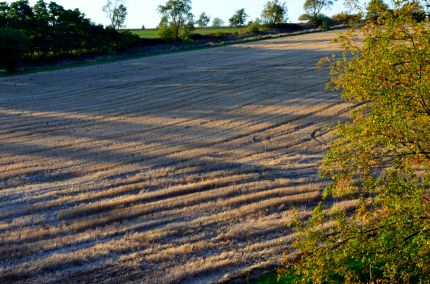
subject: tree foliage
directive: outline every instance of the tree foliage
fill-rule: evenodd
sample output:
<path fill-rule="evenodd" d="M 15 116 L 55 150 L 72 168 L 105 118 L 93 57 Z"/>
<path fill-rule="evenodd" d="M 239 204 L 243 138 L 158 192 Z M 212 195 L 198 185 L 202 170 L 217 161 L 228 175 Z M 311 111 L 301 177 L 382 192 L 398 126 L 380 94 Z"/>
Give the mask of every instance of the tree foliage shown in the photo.
<path fill-rule="evenodd" d="M 104 5 L 102 9 L 105 13 L 107 17 L 110 21 L 111 22 L 111 26 L 113 29 L 117 29 L 121 28 L 125 26 L 125 22 L 127 15 L 128 14 L 127 9 L 124 4 L 124 0 L 107 0 L 106 4 Z"/>
<path fill-rule="evenodd" d="M 187 40 L 189 39 L 194 26 L 191 2 L 191 0 L 168 0 L 165 5 L 159 5 L 158 10 L 162 16 L 159 26 L 159 36 L 164 39 L 177 40 Z"/>
<path fill-rule="evenodd" d="M 207 27 L 210 21 L 210 16 L 209 16 L 204 12 L 202 12 L 196 22 L 197 25 L 202 28 L 203 27 Z"/>
<path fill-rule="evenodd" d="M 30 43 L 30 39 L 22 32 L 14 29 L 8 28 L 0 28 L 0 67 L 4 67 L 7 71 L 11 73 L 16 71 L 16 69 L 21 63 L 24 54 L 29 51 Z"/>
<path fill-rule="evenodd" d="M 54 2 L 47 4 L 42 0 L 38 0 L 32 8 L 27 0 L 20 0 L 9 4 L 5 2 L 0 2 L 0 28 L 8 28 L 8 34 L 17 36 L 15 48 L 22 50 L 18 44 L 22 39 L 22 33 L 30 40 L 28 50 L 26 53 L 18 52 L 22 58 L 19 62 L 25 61 L 45 61 L 63 58 L 67 56 L 79 56 L 83 54 L 88 54 L 101 53 L 113 50 L 118 50 L 133 46 L 138 38 L 128 33 L 119 33 L 114 30 L 109 28 L 105 29 L 103 26 L 94 24 L 82 13 L 77 9 L 72 10 L 66 9 Z M 11 32 L 11 30 L 19 31 L 19 33 Z"/>
<path fill-rule="evenodd" d="M 239 27 L 244 26 L 248 17 L 248 16 L 246 13 L 244 8 L 237 10 L 235 13 L 229 20 L 230 25 L 233 26 Z"/>
<path fill-rule="evenodd" d="M 340 125 L 334 130 L 337 138 L 332 142 L 322 167 L 323 176 L 333 179 L 333 185 L 325 190 L 323 196 L 330 206 L 319 205 L 306 222 L 297 221 L 298 237 L 294 245 L 298 249 L 297 259 L 287 261 L 287 272 L 294 274 L 298 282 L 347 282 L 430 283 L 430 40 L 430 29 L 428 21 L 418 22 L 413 15 L 416 1 L 401 0 L 394 3 L 392 11 L 381 11 L 377 23 L 370 21 L 356 33 L 350 31 L 341 37 L 345 50 L 343 56 L 329 60 L 332 77 L 330 85 L 333 89 L 342 90 L 343 98 L 355 105 L 349 121 Z M 348 208 L 343 208 L 335 203 L 350 199 Z M 364 41 L 354 40 L 358 37 Z"/>
<path fill-rule="evenodd" d="M 214 18 L 212 24 L 213 27 L 220 27 L 224 25 L 224 21 L 222 19 L 218 18 Z"/>
<path fill-rule="evenodd" d="M 271 0 L 266 3 L 262 12 L 261 16 L 264 23 L 272 25 L 277 25 L 286 22 L 288 18 L 287 17 L 287 11 L 288 13 L 287 7 L 285 2 L 279 2 L 279 0 Z"/>
<path fill-rule="evenodd" d="M 249 22 L 248 26 L 240 32 L 242 33 L 249 34 L 255 33 L 259 33 L 259 32 L 264 30 L 266 28 L 262 25 L 258 19 L 257 20 Z"/>
<path fill-rule="evenodd" d="M 346 12 L 343 12 L 336 14 L 331 17 L 334 23 L 341 24 L 350 24 L 352 25 L 360 21 L 363 17 L 364 16 L 360 13 L 356 14 L 351 14 Z"/>
<path fill-rule="evenodd" d="M 369 20 L 377 20 L 379 16 L 389 10 L 388 7 L 388 5 L 382 0 L 370 0 L 368 4 L 367 5 L 367 11 L 366 18 Z"/>
<path fill-rule="evenodd" d="M 305 13 L 304 15 L 300 16 L 299 20 L 306 20 L 314 24 L 320 25 L 324 23 L 324 18 L 328 18 L 327 17 L 321 14 L 321 11 L 332 6 L 334 1 L 338 1 L 336 0 L 306 0 L 303 6 Z"/>

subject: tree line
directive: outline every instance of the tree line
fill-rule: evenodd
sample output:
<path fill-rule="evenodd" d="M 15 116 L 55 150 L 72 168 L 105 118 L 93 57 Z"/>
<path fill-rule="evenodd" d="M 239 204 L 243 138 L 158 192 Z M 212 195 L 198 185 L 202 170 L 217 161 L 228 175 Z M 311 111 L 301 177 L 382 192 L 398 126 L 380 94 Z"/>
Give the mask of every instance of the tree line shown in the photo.
<path fill-rule="evenodd" d="M 54 2 L 47 3 L 42 0 L 38 0 L 34 6 L 30 6 L 29 0 L 19 0 L 10 4 L 6 2 L 0 2 L 0 65 L 4 67 L 9 71 L 14 71 L 23 60 L 45 62 L 67 57 L 80 56 L 87 54 L 95 54 L 125 49 L 134 45 L 138 38 L 130 33 L 123 32 L 119 33 L 113 28 L 95 24 L 78 9 L 66 9 Z"/>
<path fill-rule="evenodd" d="M 83 55 L 107 53 L 114 51 L 123 50 L 141 44 L 138 37 L 126 31 L 119 29 L 124 27 L 127 14 L 127 8 L 124 0 L 108 0 L 102 9 L 110 21 L 110 25 L 106 27 L 94 23 L 89 19 L 78 9 L 66 9 L 54 2 L 47 3 L 43 0 L 39 0 L 31 7 L 28 0 L 19 0 L 9 4 L 5 2 L 0 2 L 0 65 L 9 71 L 13 71 L 24 61 L 31 62 L 50 63 L 70 57 L 79 57 Z M 204 27 L 208 26 L 211 20 L 210 16 L 203 11 L 195 21 L 192 11 L 192 0 L 168 0 L 165 4 L 158 7 L 161 18 L 158 28 L 158 34 L 161 39 L 172 41 L 190 41 L 195 26 Z M 264 6 L 261 13 L 261 17 L 247 23 L 248 16 L 244 8 L 237 10 L 229 20 L 230 26 L 239 27 L 249 26 L 244 32 L 259 32 L 271 27 L 275 27 L 285 24 L 288 19 L 288 11 L 286 3 L 279 0 L 269 0 Z M 361 19 L 362 15 L 350 15 L 342 13 L 329 18 L 320 12 L 334 4 L 332 0 L 306 0 L 303 7 L 306 13 L 299 18 L 311 24 L 326 27 L 334 23 L 338 23 Z M 382 0 L 371 0 L 369 7 L 382 7 L 389 10 Z M 423 20 L 426 15 L 422 8 L 417 8 L 414 12 L 415 18 Z M 212 26 L 224 26 L 224 21 L 219 18 L 213 18 Z M 367 17 L 376 19 L 377 12 L 369 12 Z"/>
<path fill-rule="evenodd" d="M 195 21 L 192 11 L 192 0 L 168 0 L 165 5 L 160 5 L 157 10 L 161 15 L 161 20 L 158 26 L 160 38 L 174 40 L 188 40 L 196 24 L 200 28 L 208 26 L 212 18 L 206 13 L 202 12 Z M 318 26 L 324 28 L 328 28 L 332 25 L 337 24 L 347 24 L 351 22 L 356 22 L 365 19 L 374 19 L 378 16 L 373 10 L 380 6 L 389 11 L 388 5 L 384 4 L 383 0 L 372 0 L 368 2 L 369 12 L 364 16 L 364 13 L 350 14 L 343 12 L 333 16 L 330 18 L 322 13 L 325 9 L 329 9 L 337 0 L 306 0 L 303 5 L 304 14 L 299 17 L 299 20 L 304 21 L 308 24 Z M 270 0 L 265 4 L 261 13 L 260 18 L 247 22 L 249 17 L 244 8 L 236 10 L 229 20 L 230 27 L 244 27 L 248 25 L 250 32 L 257 30 L 262 26 L 275 27 L 284 24 L 288 21 L 288 9 L 286 3 L 278 0 Z M 417 6 L 413 14 L 415 19 L 423 21 L 426 17 L 425 9 L 421 6 Z M 224 21 L 219 18 L 214 18 L 212 24 L 216 28 L 224 25 Z"/>
<path fill-rule="evenodd" d="M 211 17 L 203 11 L 198 17 L 196 21 L 192 12 L 192 0 L 168 0 L 165 4 L 158 7 L 158 11 L 161 15 L 161 19 L 158 26 L 160 38 L 174 40 L 188 40 L 196 24 L 198 27 L 207 27 L 211 21 Z M 278 0 L 271 0 L 267 2 L 261 15 L 261 19 L 257 19 L 256 22 L 271 25 L 276 25 L 284 23 L 287 21 L 287 7 L 285 2 L 281 2 Z M 246 13 L 244 8 L 243 8 L 236 11 L 229 21 L 230 26 L 237 27 L 242 27 L 246 25 L 246 21 L 249 16 Z M 224 25 L 224 21 L 219 18 L 213 18 L 213 27 L 219 27 Z"/>
<path fill-rule="evenodd" d="M 139 38 L 126 31 L 118 31 L 124 26 L 127 15 L 127 9 L 125 5 L 125 0 L 108 0 L 102 9 L 110 21 L 110 25 L 106 27 L 94 23 L 78 9 L 66 9 L 54 2 L 47 3 L 43 0 L 38 0 L 32 7 L 27 0 L 18 0 L 12 3 L 0 2 L 0 66 L 11 72 L 15 71 L 17 67 L 24 63 L 50 63 L 72 57 L 79 57 L 83 55 L 98 54 L 127 49 L 139 43 Z M 165 4 L 158 7 L 158 11 L 162 16 L 158 27 L 160 38 L 166 40 L 176 40 L 189 41 L 195 25 L 206 27 L 210 21 L 210 17 L 203 12 L 195 22 L 192 12 L 191 0 L 168 0 Z M 270 0 L 265 6 L 261 19 L 264 23 L 274 25 L 284 23 L 287 18 L 287 11 L 286 4 L 277 0 Z M 239 27 L 244 26 L 248 17 L 244 9 L 239 9 L 229 20 L 231 26 Z M 221 26 L 225 23 L 219 18 L 214 18 L 213 25 Z"/>

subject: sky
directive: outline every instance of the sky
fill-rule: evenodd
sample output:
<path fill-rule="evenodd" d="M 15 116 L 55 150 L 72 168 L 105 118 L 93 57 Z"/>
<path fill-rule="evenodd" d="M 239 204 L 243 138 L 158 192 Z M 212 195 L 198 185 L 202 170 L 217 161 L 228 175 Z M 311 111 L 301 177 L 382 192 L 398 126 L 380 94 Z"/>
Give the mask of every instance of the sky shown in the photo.
<path fill-rule="evenodd" d="M 218 17 L 222 19 L 227 23 L 229 18 L 233 15 L 236 10 L 243 8 L 249 16 L 248 20 L 253 20 L 259 17 L 267 0 L 193 0 L 193 14 L 197 16 L 203 11 L 213 18 Z M 143 24 L 147 28 L 154 28 L 158 25 L 160 18 L 156 8 L 161 4 L 165 4 L 166 0 L 126 0 L 126 5 L 128 12 L 126 23 L 126 28 L 141 28 Z M 103 6 L 107 0 L 55 0 L 56 3 L 68 9 L 73 9 L 78 8 L 95 23 L 106 25 L 110 23 L 102 11 Z M 297 22 L 298 17 L 303 13 L 303 4 L 305 0 L 287 0 L 289 22 Z M 344 1 L 338 1 L 328 10 L 324 11 L 325 14 L 332 15 L 346 10 L 342 3 Z M 37 0 L 29 0 L 32 6 Z M 15 1 L 5 1 L 10 3 Z M 46 3 L 51 1 L 45 0 Z"/>

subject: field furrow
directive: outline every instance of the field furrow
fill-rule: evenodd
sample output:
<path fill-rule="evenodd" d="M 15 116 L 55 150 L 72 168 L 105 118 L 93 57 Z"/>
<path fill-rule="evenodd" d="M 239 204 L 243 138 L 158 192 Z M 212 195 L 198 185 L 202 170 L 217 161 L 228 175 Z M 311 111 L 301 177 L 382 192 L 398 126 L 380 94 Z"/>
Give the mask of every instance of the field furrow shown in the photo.
<path fill-rule="evenodd" d="M 40 283 L 83 282 L 207 283 L 221 281 L 270 263 L 279 263 L 281 254 L 289 251 L 289 244 L 294 235 L 288 226 L 293 209 L 307 215 L 319 200 L 327 181 L 319 178 L 318 170 L 331 137 L 325 127 L 346 119 L 351 106 L 340 101 L 339 94 L 326 91 L 324 86 L 328 79 L 328 72 L 315 67 L 319 59 L 338 51 L 338 45 L 332 42 L 337 32 L 325 32 L 222 47 L 163 55 L 63 70 L 0 78 L 0 282 Z"/>

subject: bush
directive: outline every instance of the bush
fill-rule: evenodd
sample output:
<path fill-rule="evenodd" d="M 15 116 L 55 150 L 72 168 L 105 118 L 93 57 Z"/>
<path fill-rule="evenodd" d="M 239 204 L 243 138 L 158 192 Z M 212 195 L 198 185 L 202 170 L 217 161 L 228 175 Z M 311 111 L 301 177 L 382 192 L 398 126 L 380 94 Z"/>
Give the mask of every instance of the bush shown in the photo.
<path fill-rule="evenodd" d="M 239 32 L 242 34 L 254 34 L 267 32 L 269 29 L 269 25 L 266 25 L 262 24 L 258 21 L 253 21 L 255 22 L 249 22 L 248 26 Z"/>
<path fill-rule="evenodd" d="M 225 33 L 221 31 L 217 31 L 215 34 L 215 35 L 218 39 L 222 39 L 221 40 L 225 38 Z"/>
<path fill-rule="evenodd" d="M 129 48 L 133 48 L 137 46 L 138 45 L 140 41 L 138 36 L 134 34 L 129 31 L 122 31 L 124 32 L 117 33 L 118 41 L 116 46 L 118 50 L 125 50 Z"/>
<path fill-rule="evenodd" d="M 176 41 L 181 40 L 182 42 L 189 43 L 191 40 L 192 31 L 194 30 L 194 27 L 189 23 L 178 27 L 171 23 L 169 23 L 161 21 L 159 27 L 158 33 L 157 33 L 160 39 L 167 41 Z"/>
<path fill-rule="evenodd" d="M 287 258 L 286 267 L 287 275 L 294 275 L 297 283 L 430 283 L 430 77 L 430 27 L 427 20 L 420 23 L 414 19 L 414 0 L 397 1 L 392 10 L 379 14 L 377 23 L 369 21 L 357 31 L 351 29 L 340 37 L 345 52 L 337 57 L 327 58 L 332 76 L 329 86 L 336 90 L 341 90 L 343 98 L 356 107 L 351 112 L 348 121 L 335 127 L 332 141 L 321 170 L 324 177 L 334 182 L 321 194 L 327 202 L 315 208 L 309 219 L 298 213 L 293 220 L 297 236 L 293 244 L 296 249 L 296 258 Z M 347 208 L 334 204 L 343 200 L 351 204 Z"/>
<path fill-rule="evenodd" d="M 192 23 L 187 23 L 187 24 L 183 26 L 180 30 L 179 35 L 180 40 L 185 43 L 187 43 L 187 44 L 192 42 L 192 37 L 191 39 L 192 34 L 195 29 Z"/>
<path fill-rule="evenodd" d="M 23 59 L 25 55 L 29 50 L 30 46 L 30 39 L 26 35 L 26 34 L 18 30 L 9 28 L 2 28 L 0 31 L 0 66 L 5 68 L 7 72 L 12 73 L 16 71 L 18 67 L 22 64 Z"/>
<path fill-rule="evenodd" d="M 301 21 L 306 21 L 309 23 L 308 24 L 317 26 L 322 28 L 323 29 L 328 29 L 332 24 L 333 26 L 333 20 L 325 15 L 321 14 L 317 15 L 319 16 L 314 17 L 308 14 L 304 14 L 299 17 L 300 22 Z"/>
<path fill-rule="evenodd" d="M 332 16 L 332 21 L 339 24 L 349 24 L 359 22 L 362 18 L 363 17 L 362 14 L 349 14 L 345 12 L 342 12 L 338 14 Z"/>
<path fill-rule="evenodd" d="M 248 26 L 244 29 L 245 33 L 258 33 L 260 30 L 262 26 L 260 23 L 256 22 L 250 22 Z"/>
<path fill-rule="evenodd" d="M 325 15 L 321 14 L 316 17 L 316 18 L 311 20 L 311 21 L 313 24 L 318 26 L 322 28 L 323 30 L 327 30 L 329 27 L 333 25 L 333 20 Z"/>
<path fill-rule="evenodd" d="M 157 36 L 161 39 L 168 41 L 173 41 L 175 38 L 175 33 L 173 29 L 167 26 L 163 26 L 158 29 Z"/>
<path fill-rule="evenodd" d="M 291 32 L 300 31 L 304 30 L 304 29 L 303 25 L 299 24 L 285 23 L 281 23 L 283 24 L 277 24 L 270 27 L 278 30 L 282 32 Z"/>
<path fill-rule="evenodd" d="M 301 14 L 303 15 L 299 16 L 298 20 L 301 21 L 307 21 L 307 22 L 311 21 L 311 16 L 307 14 Z"/>

